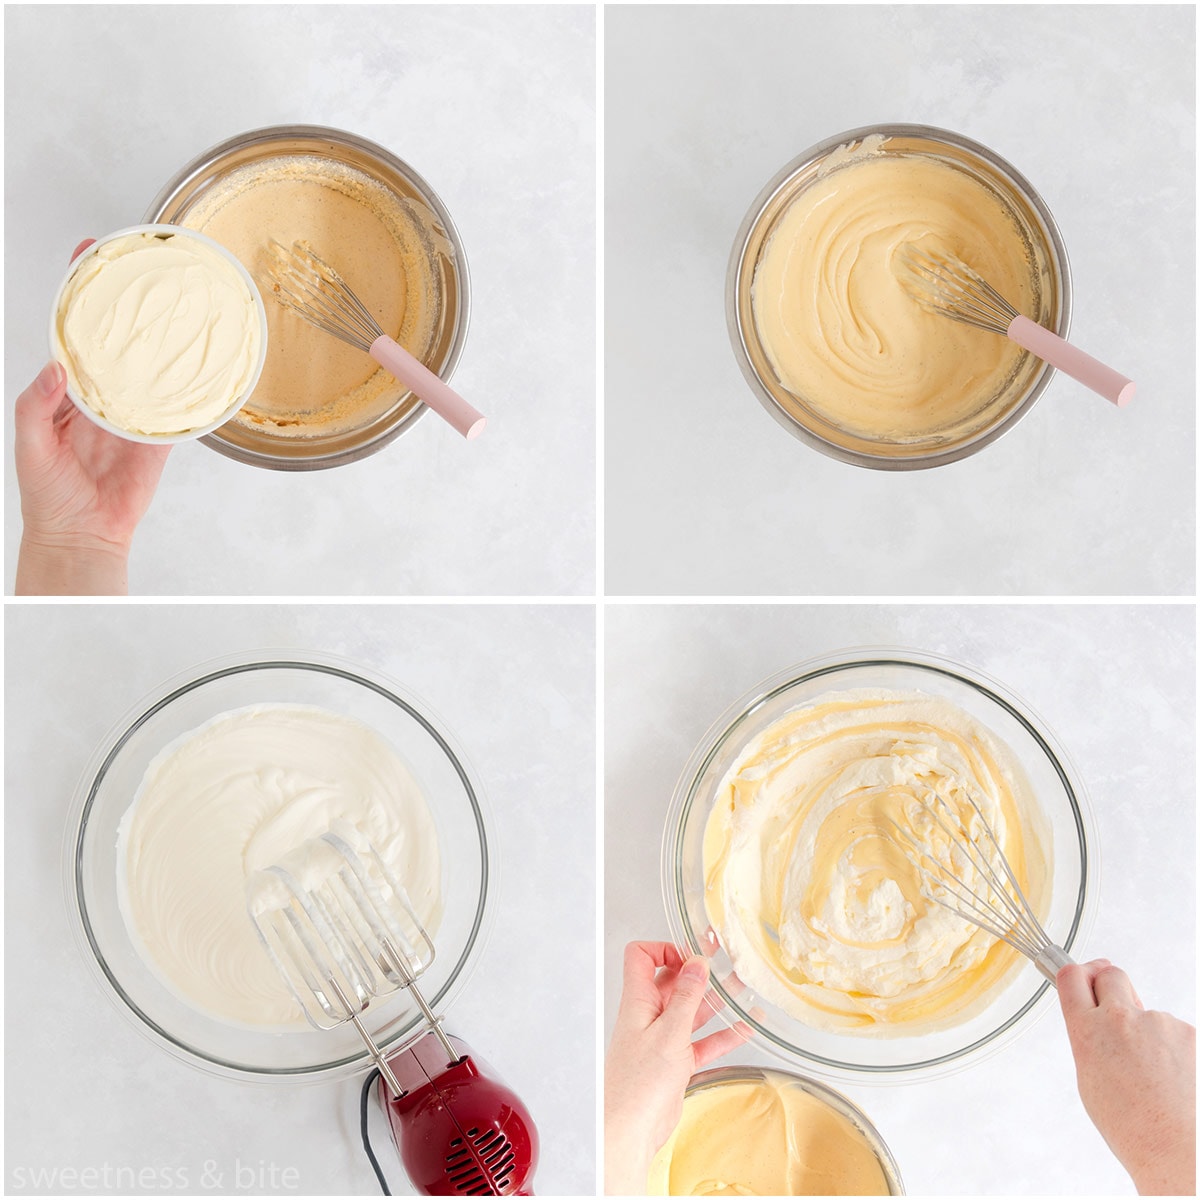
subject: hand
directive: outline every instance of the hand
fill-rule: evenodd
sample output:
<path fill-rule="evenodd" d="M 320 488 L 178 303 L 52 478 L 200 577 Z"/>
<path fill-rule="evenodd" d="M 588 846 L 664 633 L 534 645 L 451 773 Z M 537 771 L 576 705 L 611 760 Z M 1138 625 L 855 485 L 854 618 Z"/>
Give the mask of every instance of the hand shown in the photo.
<path fill-rule="evenodd" d="M 1079 1093 L 1086 1112 L 1143 1195 L 1195 1195 L 1196 1186 L 1195 1159 L 1195 1028 L 1165 1013 L 1145 1010 L 1126 973 L 1103 959 L 1065 967 L 1057 975 L 1058 994 L 1076 1064 Z"/>
<path fill-rule="evenodd" d="M 693 1043 L 692 1037 L 718 1010 L 721 1002 L 708 992 L 708 961 L 701 956 L 684 960 L 673 945 L 656 942 L 633 942 L 625 949 L 623 993 L 605 1065 L 605 1189 L 608 1194 L 643 1194 L 652 1157 L 667 1140 L 680 1119 L 685 1088 L 694 1073 L 746 1040 L 750 1031 L 744 1023 L 711 1034 Z"/>
<path fill-rule="evenodd" d="M 16 401 L 15 454 L 24 525 L 16 582 L 17 594 L 124 594 L 127 590 L 127 564 L 132 537 L 156 490 L 170 447 L 137 443 L 117 437 L 88 420 L 65 395 L 66 377 L 61 364 L 51 362 Z M 76 248 L 71 261 L 93 243 L 89 239 Z"/>

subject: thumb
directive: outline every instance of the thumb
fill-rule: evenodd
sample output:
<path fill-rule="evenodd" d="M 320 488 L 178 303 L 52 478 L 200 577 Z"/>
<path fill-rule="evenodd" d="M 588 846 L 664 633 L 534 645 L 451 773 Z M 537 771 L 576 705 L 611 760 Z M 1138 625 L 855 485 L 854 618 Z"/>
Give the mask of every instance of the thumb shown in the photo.
<path fill-rule="evenodd" d="M 701 956 L 695 956 L 688 959 L 681 967 L 670 999 L 664 1011 L 661 1019 L 672 1034 L 677 1032 L 690 1040 L 693 1024 L 707 990 L 709 971 L 707 959 Z"/>
<path fill-rule="evenodd" d="M 41 371 L 33 383 L 18 397 L 15 407 L 15 436 L 14 447 L 18 458 L 31 452 L 39 457 L 48 456 L 54 445 L 53 419 L 65 396 L 66 384 L 66 373 L 58 362 L 50 362 Z"/>

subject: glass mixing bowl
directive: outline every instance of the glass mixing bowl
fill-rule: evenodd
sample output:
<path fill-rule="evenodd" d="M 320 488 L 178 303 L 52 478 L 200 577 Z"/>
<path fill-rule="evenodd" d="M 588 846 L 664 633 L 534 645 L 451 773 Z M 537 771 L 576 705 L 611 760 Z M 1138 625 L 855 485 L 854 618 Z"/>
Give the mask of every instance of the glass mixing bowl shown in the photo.
<path fill-rule="evenodd" d="M 686 765 L 671 802 L 662 847 L 661 876 L 668 921 L 675 943 L 688 952 L 712 954 L 712 984 L 726 1006 L 720 1015 L 730 1024 L 745 1020 L 758 1043 L 775 1055 L 824 1077 L 855 1082 L 905 1082 L 955 1071 L 1005 1046 L 1047 1008 L 1051 984 L 1026 960 L 1004 980 L 984 1010 L 945 1030 L 887 1038 L 858 1036 L 813 1028 L 787 1014 L 735 980 L 729 955 L 715 944 L 706 912 L 702 844 L 706 822 L 723 777 L 751 740 L 787 712 L 809 704 L 825 693 L 860 688 L 917 691 L 944 698 L 968 713 L 1007 744 L 1023 766 L 1042 809 L 1052 870 L 1051 893 L 1043 925 L 1051 939 L 1068 951 L 1085 940 L 1095 912 L 1098 876 L 1097 838 L 1089 801 L 1063 748 L 1026 703 L 988 676 L 944 658 L 907 650 L 875 648 L 838 652 L 781 672 L 732 705 L 711 728 Z"/>
<path fill-rule="evenodd" d="M 946 464 L 975 453 L 1005 433 L 1030 410 L 1053 376 L 1053 368 L 1030 354 L 971 423 L 950 437 L 934 433 L 911 442 L 871 439 L 838 426 L 779 381 L 758 336 L 752 304 L 752 285 L 762 252 L 787 208 L 805 189 L 821 177 L 831 156 L 840 148 L 878 134 L 884 138 L 881 154 L 931 157 L 976 180 L 999 198 L 1018 230 L 1032 266 L 1031 279 L 1037 290 L 1034 310 L 1025 314 L 1066 339 L 1071 317 L 1071 281 L 1066 248 L 1050 210 L 1028 180 L 994 151 L 960 134 L 925 125 L 883 124 L 846 131 L 814 145 L 786 166 L 760 192 L 738 230 L 729 263 L 726 282 L 726 318 L 733 349 L 743 375 L 766 410 L 791 434 L 831 457 L 860 466 L 889 470 L 909 470 Z"/>
<path fill-rule="evenodd" d="M 267 652 L 215 661 L 167 682 L 123 716 L 91 758 L 77 788 L 66 848 L 65 884 L 77 942 L 105 993 L 142 1033 L 176 1056 L 208 1072 L 227 1077 L 263 1080 L 322 1080 L 358 1074 L 369 1059 L 352 1026 L 279 1032 L 238 1027 L 200 1013 L 168 990 L 147 966 L 132 942 L 118 906 L 117 830 L 151 760 L 169 743 L 226 711 L 261 703 L 296 703 L 322 707 L 362 721 L 382 736 L 409 766 L 428 800 L 441 848 L 444 915 L 434 937 L 436 957 L 419 984 L 435 1012 L 443 1012 L 464 984 L 484 942 L 496 883 L 495 852 L 486 802 L 478 780 L 443 723 L 424 704 L 376 672 L 324 655 Z M 402 991 L 369 1010 L 364 1022 L 383 1047 L 394 1048 L 421 1031 L 422 1018 Z"/>

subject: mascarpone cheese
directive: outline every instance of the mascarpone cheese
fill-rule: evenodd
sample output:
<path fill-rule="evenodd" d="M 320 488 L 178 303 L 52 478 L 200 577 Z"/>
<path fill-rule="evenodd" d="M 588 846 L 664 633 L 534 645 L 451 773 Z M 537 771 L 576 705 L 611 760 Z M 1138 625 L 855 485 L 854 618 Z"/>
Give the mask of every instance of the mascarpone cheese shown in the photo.
<path fill-rule="evenodd" d="M 225 713 L 167 746 L 151 763 L 118 832 L 118 898 L 126 926 L 149 968 L 173 993 L 207 1015 L 239 1025 L 308 1029 L 300 1010 L 262 946 L 247 908 L 247 879 L 270 865 L 304 857 L 304 843 L 329 831 L 370 840 L 404 886 L 416 912 L 432 936 L 441 917 L 439 845 L 429 806 L 412 774 L 384 739 L 362 723 L 315 707 L 279 704 L 254 706 Z"/>
<path fill-rule="evenodd" d="M 765 1071 L 761 1080 L 731 1081 L 697 1089 L 685 1097 L 681 1118 L 674 1132 L 652 1162 L 647 1183 L 648 1195 L 732 1196 L 761 1195 L 889 1195 L 890 1187 L 878 1157 L 860 1128 L 827 1103 L 781 1073 Z"/>
<path fill-rule="evenodd" d="M 932 790 L 948 801 L 975 838 L 981 825 L 967 797 L 979 804 L 1036 913 L 1042 911 L 1048 893 L 1049 868 L 1041 834 L 1044 822 L 1023 770 L 1008 746 L 946 699 L 918 693 L 856 690 L 829 694 L 777 720 L 747 746 L 722 780 L 705 828 L 703 852 L 706 912 L 741 981 L 790 1015 L 814 1027 L 885 1036 L 929 1031 L 973 1016 L 1021 960 L 1007 945 L 922 896 L 922 879 L 902 845 L 906 836 L 940 863 L 951 865 L 949 841 L 920 803 Z"/>
<path fill-rule="evenodd" d="M 881 135 L 835 150 L 816 179 L 803 188 L 783 212 L 759 257 L 752 285 L 753 320 L 765 354 L 781 385 L 834 427 L 868 439 L 897 443 L 952 439 L 977 426 L 1023 362 L 1025 352 L 1007 338 L 951 320 L 921 306 L 905 288 L 897 271 L 897 254 L 908 241 L 925 250 L 950 254 L 969 264 L 1020 312 L 1036 313 L 1035 272 L 1024 237 L 1011 211 L 996 193 L 969 174 L 929 155 L 885 153 Z"/>
<path fill-rule="evenodd" d="M 263 332 L 256 297 L 241 274 L 221 253 L 193 236 L 134 233 L 107 242 L 81 260 L 64 288 L 56 315 L 56 338 L 73 396 L 119 429 L 148 436 L 179 435 L 218 422 L 247 392 L 258 368 Z"/>

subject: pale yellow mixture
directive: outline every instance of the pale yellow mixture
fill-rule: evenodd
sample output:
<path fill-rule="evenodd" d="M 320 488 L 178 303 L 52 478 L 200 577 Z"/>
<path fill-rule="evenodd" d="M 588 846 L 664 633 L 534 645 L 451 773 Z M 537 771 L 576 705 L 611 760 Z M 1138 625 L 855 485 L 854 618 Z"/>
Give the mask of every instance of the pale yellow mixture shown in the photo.
<path fill-rule="evenodd" d="M 220 420 L 247 391 L 257 370 L 262 344 L 262 325 L 255 295 L 234 264 L 213 247 L 196 237 L 138 232 L 107 241 L 80 260 L 64 288 L 55 317 L 56 354 L 65 367 L 72 395 L 117 428 L 149 437 L 178 435 L 205 428 Z"/>
<path fill-rule="evenodd" d="M 900 443 L 949 438 L 975 424 L 1020 366 L 1025 352 L 1003 336 L 970 327 L 924 309 L 906 290 L 897 274 L 896 257 L 905 242 L 958 257 L 991 283 L 1018 311 L 1034 314 L 1035 273 L 1024 238 L 1012 213 L 994 192 L 959 169 L 926 155 L 883 153 L 883 138 L 876 136 L 834 153 L 824 173 L 801 191 L 781 215 L 757 262 L 752 293 L 754 323 L 761 343 L 780 384 L 837 428 L 871 440 Z"/>
<path fill-rule="evenodd" d="M 732 1081 L 695 1090 L 685 1098 L 680 1122 L 651 1165 L 646 1189 L 649 1195 L 734 1196 L 759 1195 L 887 1195 L 891 1192 L 879 1158 L 860 1129 L 839 1112 L 782 1074 L 765 1071 L 762 1081 Z"/>
<path fill-rule="evenodd" d="M 813 1027 L 868 1036 L 902 1036 L 944 1028 L 979 1013 L 1024 960 L 1008 946 L 924 896 L 921 876 L 905 850 L 905 837 L 981 892 L 980 874 L 952 855 L 949 839 L 921 803 L 933 790 L 950 805 L 976 841 L 983 835 L 971 798 L 986 817 L 1036 913 L 1044 910 L 1051 876 L 1045 822 L 1024 772 L 1011 749 L 967 713 L 943 698 L 912 692 L 855 690 L 832 693 L 781 717 L 747 745 L 722 781 L 706 825 L 703 849 L 706 913 L 741 982 L 788 1015 Z"/>
<path fill-rule="evenodd" d="M 363 352 L 317 329 L 273 300 L 263 276 L 265 248 L 272 238 L 287 247 L 300 240 L 341 274 L 385 331 L 422 361 L 436 339 L 442 297 L 436 257 L 453 253 L 432 212 L 414 200 L 401 198 L 381 183 L 344 164 L 314 155 L 290 155 L 251 163 L 232 172 L 185 214 L 181 223 L 205 233 L 234 253 L 258 280 L 267 310 L 269 337 L 267 360 L 259 384 L 236 420 L 245 427 L 265 429 L 276 436 L 303 437 L 343 433 L 362 426 L 384 414 L 408 391 Z"/>

